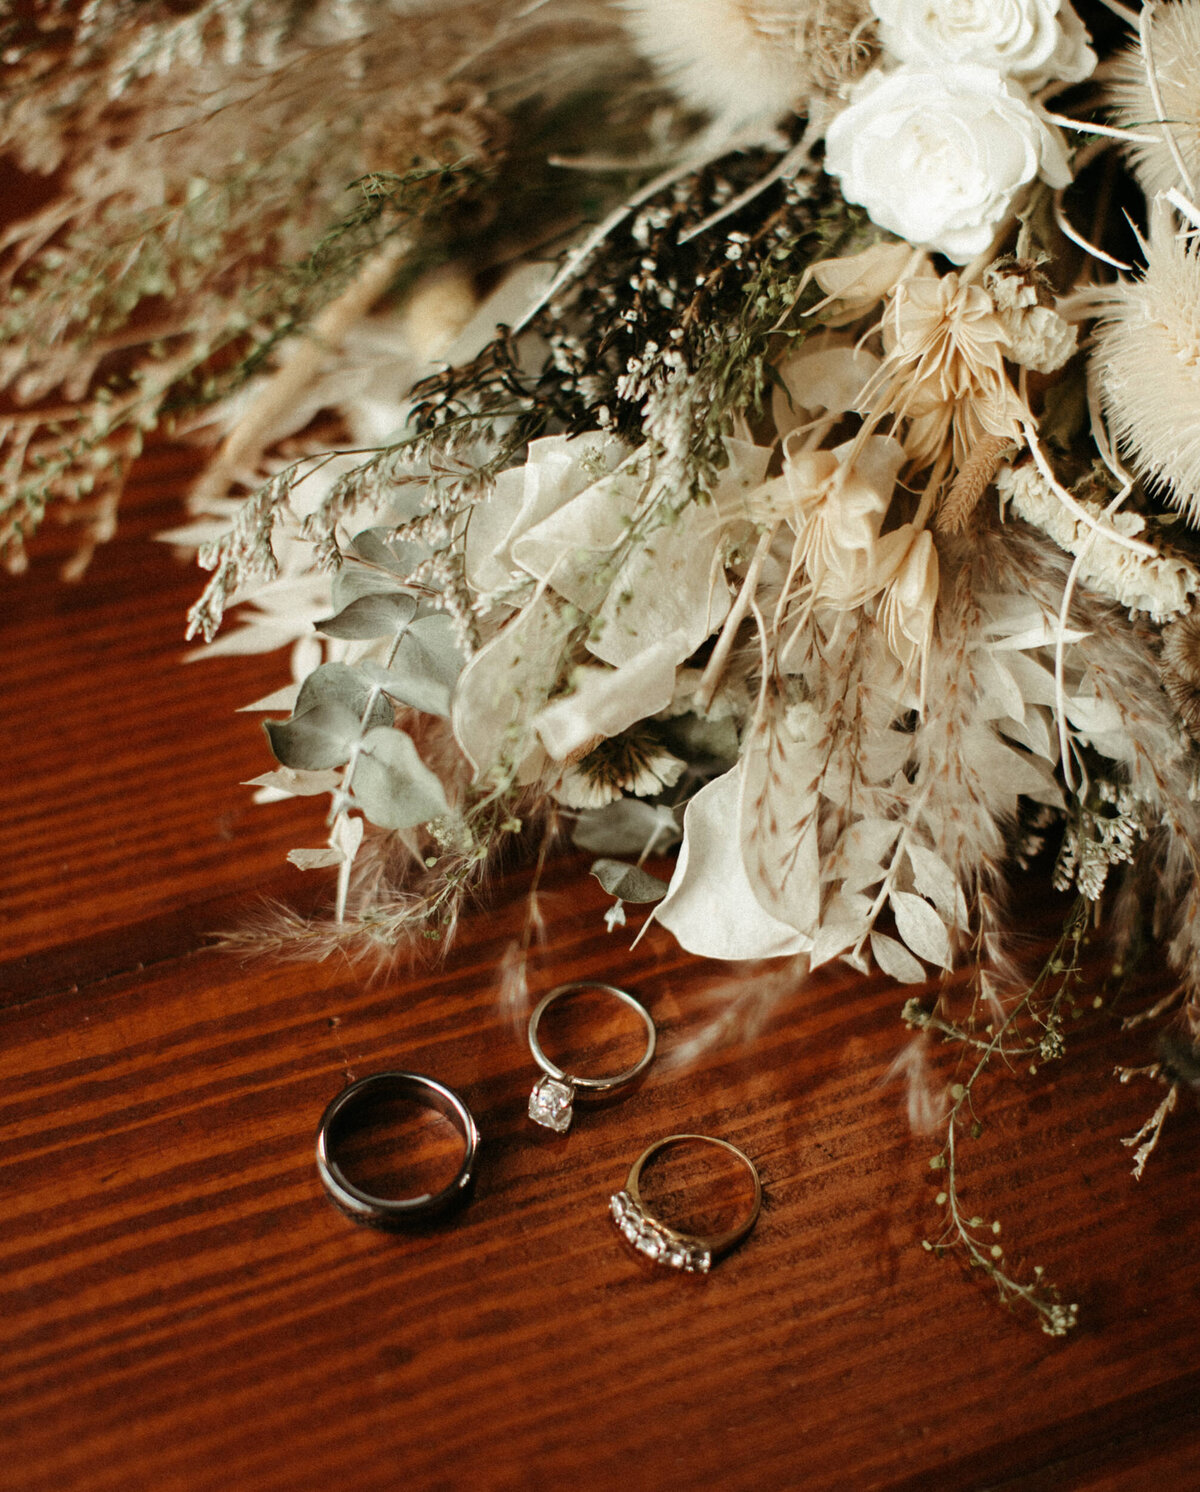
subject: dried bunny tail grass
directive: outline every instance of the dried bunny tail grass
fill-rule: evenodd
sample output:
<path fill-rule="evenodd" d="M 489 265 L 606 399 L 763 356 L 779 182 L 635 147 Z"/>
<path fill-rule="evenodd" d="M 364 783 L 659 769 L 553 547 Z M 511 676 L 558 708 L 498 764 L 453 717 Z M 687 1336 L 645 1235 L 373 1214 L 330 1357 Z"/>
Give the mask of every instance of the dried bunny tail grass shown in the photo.
<path fill-rule="evenodd" d="M 936 516 L 936 527 L 940 533 L 956 534 L 966 527 L 980 500 L 995 477 L 1005 457 L 1013 448 L 1013 442 L 1007 437 L 984 432 L 973 444 L 963 465 L 958 469 L 948 492 L 939 504 Z"/>
<path fill-rule="evenodd" d="M 686 103 L 731 123 L 774 122 L 792 110 L 802 110 L 813 94 L 831 93 L 859 71 L 869 49 L 862 38 L 871 13 L 863 0 L 619 0 L 637 45 Z"/>
<path fill-rule="evenodd" d="M 562 837 L 562 820 L 551 800 L 531 795 L 523 801 L 509 804 L 514 824 L 519 818 L 523 834 L 480 831 L 460 846 L 435 845 L 416 831 L 373 831 L 366 836 L 354 862 L 346 914 L 339 922 L 329 910 L 307 916 L 268 899 L 241 926 L 215 934 L 216 947 L 249 957 L 264 956 L 297 962 L 322 962 L 337 954 L 382 976 L 398 968 L 425 968 L 444 959 L 455 943 L 464 913 L 487 904 L 496 876 L 516 864 L 536 860 L 535 881 L 527 896 L 526 923 L 518 946 L 523 951 L 543 936 L 536 880 L 547 857 Z"/>
<path fill-rule="evenodd" d="M 1157 132 L 1163 137 L 1156 142 L 1131 142 L 1128 148 L 1135 172 L 1148 197 L 1171 188 L 1190 185 L 1180 180 L 1179 163 L 1163 131 L 1168 128 L 1194 189 L 1200 179 L 1200 0 L 1176 0 L 1156 7 L 1148 20 L 1151 49 L 1148 57 L 1138 45 L 1131 46 L 1117 59 L 1109 92 L 1116 123 L 1146 136 Z"/>
<path fill-rule="evenodd" d="M 899 1079 L 904 1085 L 905 1105 L 910 1131 L 917 1135 L 931 1134 L 944 1123 L 949 1105 L 946 1086 L 930 1062 L 930 1041 L 927 1032 L 919 1032 L 902 1050 L 893 1061 L 883 1079 L 883 1084 Z"/>
<path fill-rule="evenodd" d="M 1200 524 L 1200 245 L 1178 238 L 1168 209 L 1160 204 L 1154 212 L 1146 255 L 1148 264 L 1140 280 L 1121 283 L 1113 292 L 1096 335 L 1092 366 L 1097 370 L 1104 409 L 1121 448 L 1128 453 L 1139 474 L 1158 486 L 1194 527 Z"/>

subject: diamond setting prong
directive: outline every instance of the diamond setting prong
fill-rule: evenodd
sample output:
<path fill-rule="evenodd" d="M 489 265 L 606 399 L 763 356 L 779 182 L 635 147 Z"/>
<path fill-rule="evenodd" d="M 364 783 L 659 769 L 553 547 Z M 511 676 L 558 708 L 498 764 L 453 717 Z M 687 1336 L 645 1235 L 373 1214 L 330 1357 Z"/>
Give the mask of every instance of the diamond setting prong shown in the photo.
<path fill-rule="evenodd" d="M 527 1116 L 536 1123 L 557 1133 L 567 1133 L 572 1121 L 575 1090 L 571 1083 L 545 1075 L 535 1085 L 530 1096 Z"/>
<path fill-rule="evenodd" d="M 614 1223 L 630 1245 L 653 1262 L 688 1273 L 707 1273 L 711 1268 L 712 1256 L 709 1250 L 687 1241 L 650 1218 L 627 1191 L 622 1190 L 610 1198 L 610 1210 Z"/>

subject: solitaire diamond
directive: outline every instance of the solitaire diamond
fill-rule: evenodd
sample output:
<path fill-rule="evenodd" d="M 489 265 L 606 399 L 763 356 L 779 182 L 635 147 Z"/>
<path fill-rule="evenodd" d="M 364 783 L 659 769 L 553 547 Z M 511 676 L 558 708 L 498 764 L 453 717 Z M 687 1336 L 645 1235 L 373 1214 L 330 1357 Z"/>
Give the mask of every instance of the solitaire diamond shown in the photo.
<path fill-rule="evenodd" d="M 535 1086 L 531 1094 L 528 1107 L 528 1115 L 531 1120 L 558 1133 L 566 1133 L 570 1127 L 573 1111 L 574 1087 L 570 1084 L 545 1075 Z"/>

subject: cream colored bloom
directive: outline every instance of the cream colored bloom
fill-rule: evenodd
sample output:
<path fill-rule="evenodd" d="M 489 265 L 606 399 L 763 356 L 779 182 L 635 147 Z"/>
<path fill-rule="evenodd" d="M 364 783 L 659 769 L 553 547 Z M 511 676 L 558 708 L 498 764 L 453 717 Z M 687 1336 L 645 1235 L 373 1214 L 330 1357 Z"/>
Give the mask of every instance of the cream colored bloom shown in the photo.
<path fill-rule="evenodd" d="M 880 242 L 853 255 L 835 257 L 814 263 L 808 272 L 825 293 L 825 298 L 807 314 L 820 314 L 825 325 L 835 328 L 859 319 L 891 294 L 901 281 L 915 275 L 931 275 L 935 273 L 927 256 L 902 243 Z"/>
<path fill-rule="evenodd" d="M 566 769 L 551 792 L 555 800 L 567 807 L 581 810 L 605 808 L 628 794 L 638 798 L 655 797 L 667 788 L 676 785 L 687 764 L 651 738 L 647 733 L 635 731 L 617 738 L 603 741 L 590 753 Z"/>
<path fill-rule="evenodd" d="M 1036 372 L 1051 373 L 1062 367 L 1076 351 L 1078 338 L 1076 328 L 1062 317 L 1054 307 L 1040 302 L 1037 288 L 1029 276 L 1012 270 L 1000 271 L 989 269 L 985 274 L 984 283 L 991 296 L 1008 341 L 1007 356 L 1009 360 Z"/>
<path fill-rule="evenodd" d="M 955 273 L 936 279 L 915 278 L 899 285 L 884 315 L 884 339 L 887 352 L 875 390 L 871 390 L 875 410 L 891 410 L 909 421 L 904 446 L 910 458 L 925 466 L 936 458 L 953 432 L 955 464 L 961 466 L 984 434 L 1016 439 L 1022 422 L 1033 418 L 1009 382 L 1003 363 L 1009 340 L 989 295 L 979 286 L 962 284 Z"/>
<path fill-rule="evenodd" d="M 1050 81 L 1078 82 L 1090 75 L 1097 59 L 1088 44 L 1088 33 L 1067 0 L 871 0 L 871 8 L 881 23 L 880 35 L 885 48 L 900 61 L 922 65 L 971 63 L 991 69 L 1035 89 Z"/>
<path fill-rule="evenodd" d="M 839 178 L 844 197 L 865 207 L 872 220 L 915 245 L 924 245 L 962 263 L 986 250 L 1023 189 L 1041 175 L 1051 186 L 1064 186 L 1072 179 L 1064 147 L 1055 130 L 1036 112 L 1020 88 L 993 71 L 973 65 L 947 64 L 935 69 L 904 64 L 890 73 L 874 70 L 852 89 L 851 102 L 827 131 L 826 171 Z"/>
<path fill-rule="evenodd" d="M 880 568 L 879 535 L 905 455 L 899 443 L 889 437 L 874 436 L 861 443 L 849 442 L 831 451 L 803 451 L 791 440 L 785 443 L 785 482 L 794 506 L 791 521 L 796 531 L 801 560 L 812 584 L 815 602 L 845 611 L 861 605 L 885 586 L 892 572 Z"/>
<path fill-rule="evenodd" d="M 865 412 L 866 406 L 861 403 L 863 393 L 879 370 L 879 359 L 874 354 L 851 343 L 847 333 L 840 339 L 817 346 L 804 343 L 798 351 L 783 359 L 775 368 L 779 380 L 772 395 L 772 412 L 777 432 L 782 436 L 803 423 L 809 411 Z"/>
<path fill-rule="evenodd" d="M 520 571 L 512 555 L 512 546 L 526 533 L 605 476 L 612 474 L 629 453 L 629 447 L 615 437 L 588 433 L 575 438 L 552 436 L 530 442 L 527 462 L 500 474 L 490 494 L 471 509 L 464 545 L 466 577 L 473 591 L 482 594 L 507 587 Z"/>
<path fill-rule="evenodd" d="M 877 619 L 891 651 L 907 673 L 916 668 L 921 673 L 921 698 L 924 698 L 924 663 L 932 640 L 939 581 L 939 560 L 932 536 L 926 528 L 918 532 L 907 524 L 885 536 L 884 543 L 901 556 L 880 604 Z"/>

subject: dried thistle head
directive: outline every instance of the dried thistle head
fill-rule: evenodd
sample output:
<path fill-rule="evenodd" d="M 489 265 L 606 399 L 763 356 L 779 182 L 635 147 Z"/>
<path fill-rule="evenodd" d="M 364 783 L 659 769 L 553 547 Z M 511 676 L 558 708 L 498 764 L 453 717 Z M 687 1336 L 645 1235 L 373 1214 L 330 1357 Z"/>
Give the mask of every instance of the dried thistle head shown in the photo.
<path fill-rule="evenodd" d="M 1162 681 L 1164 689 L 1171 701 L 1184 728 L 1194 741 L 1200 743 L 1200 687 L 1178 675 L 1168 668 L 1162 670 Z"/>
<path fill-rule="evenodd" d="M 1200 688 L 1200 615 L 1194 612 L 1177 620 L 1164 628 L 1162 635 L 1162 658 L 1164 665 L 1196 688 Z"/>
<path fill-rule="evenodd" d="M 816 94 L 831 93 L 860 70 L 869 50 L 863 31 L 871 18 L 866 0 L 620 0 L 637 47 L 654 63 L 684 102 L 735 123 L 753 120 L 772 121 L 801 108 Z"/>
<path fill-rule="evenodd" d="M 1194 186 L 1200 185 L 1200 54 L 1200 0 L 1177 0 L 1157 7 L 1149 20 L 1150 56 L 1144 55 L 1140 45 L 1131 46 L 1117 59 L 1110 94 L 1117 123 L 1145 135 L 1161 135 L 1156 143 L 1131 143 L 1129 150 L 1134 169 L 1147 196 L 1187 184 L 1180 181 L 1179 169 L 1160 126 L 1156 131 L 1155 122 L 1165 119 Z M 1162 113 L 1155 98 L 1155 86 L 1162 104 Z"/>
<path fill-rule="evenodd" d="M 1115 290 L 1096 337 L 1093 365 L 1098 373 L 1105 411 L 1120 445 L 1128 453 L 1139 474 L 1159 486 L 1193 526 L 1200 524 L 1200 244 L 1177 236 L 1169 209 L 1161 205 L 1153 215 L 1145 270 L 1140 280 L 1121 283 Z"/>
<path fill-rule="evenodd" d="M 1185 729 L 1194 740 L 1200 742 L 1200 614 L 1194 611 L 1165 626 L 1161 636 L 1161 682 Z"/>

